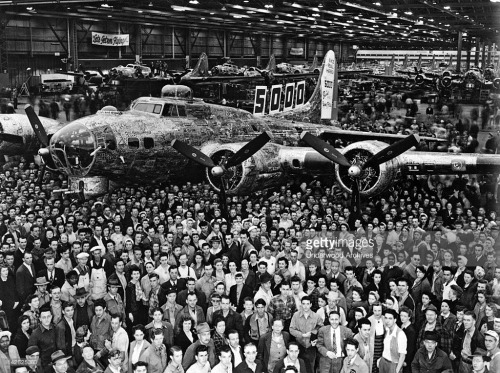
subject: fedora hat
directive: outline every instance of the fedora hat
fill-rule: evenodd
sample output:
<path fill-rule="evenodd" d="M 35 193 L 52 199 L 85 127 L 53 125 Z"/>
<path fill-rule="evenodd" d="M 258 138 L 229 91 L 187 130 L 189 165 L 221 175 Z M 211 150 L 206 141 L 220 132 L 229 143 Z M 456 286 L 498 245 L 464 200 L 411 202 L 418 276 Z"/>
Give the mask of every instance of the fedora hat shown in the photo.
<path fill-rule="evenodd" d="M 45 276 L 39 276 L 41 277 L 37 277 L 36 280 L 35 285 L 37 286 L 41 286 L 49 284 L 49 282 L 46 278 Z"/>
<path fill-rule="evenodd" d="M 82 288 L 77 288 L 74 296 L 75 300 L 77 298 L 81 298 L 87 296 L 89 293 L 84 289 L 86 288 L 80 287 Z"/>
<path fill-rule="evenodd" d="M 61 350 L 58 350 L 51 354 L 51 360 L 54 365 L 58 360 L 65 359 L 67 359 L 66 360 L 71 358 L 70 356 L 66 356 Z"/>

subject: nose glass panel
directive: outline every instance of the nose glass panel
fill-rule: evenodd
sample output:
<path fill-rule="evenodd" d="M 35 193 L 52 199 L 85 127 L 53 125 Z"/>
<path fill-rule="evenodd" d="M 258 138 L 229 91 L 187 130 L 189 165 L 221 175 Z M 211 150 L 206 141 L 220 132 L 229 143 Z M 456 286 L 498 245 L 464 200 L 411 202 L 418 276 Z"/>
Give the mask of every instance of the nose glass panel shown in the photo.
<path fill-rule="evenodd" d="M 88 128 L 80 124 L 70 124 L 54 134 L 50 141 L 50 151 L 53 159 L 56 165 L 64 170 L 68 175 L 79 176 L 83 176 L 87 174 L 95 158 L 95 154 L 92 154 L 96 148 L 95 138 Z"/>

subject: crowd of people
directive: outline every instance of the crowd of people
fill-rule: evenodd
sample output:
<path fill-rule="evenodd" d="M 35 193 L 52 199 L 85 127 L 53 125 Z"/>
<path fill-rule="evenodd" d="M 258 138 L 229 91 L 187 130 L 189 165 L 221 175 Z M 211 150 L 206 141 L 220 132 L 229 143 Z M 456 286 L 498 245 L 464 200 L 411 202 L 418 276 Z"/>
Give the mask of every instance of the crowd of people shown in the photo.
<path fill-rule="evenodd" d="M 6 164 L 0 175 L 1 246 L 0 267 L 0 371 L 22 373 L 96 373 L 245 372 L 292 373 L 367 373 L 436 372 L 479 373 L 500 371 L 500 244 L 495 179 L 484 177 L 409 177 L 382 195 L 369 199 L 358 216 L 351 211 L 348 194 L 322 181 L 291 182 L 278 189 L 228 199 L 228 210 L 224 212 L 217 193 L 204 182 L 158 187 L 120 188 L 101 197 L 81 202 L 54 190 L 68 186 L 62 176 L 47 174 L 39 187 L 37 165 L 22 160 Z"/>

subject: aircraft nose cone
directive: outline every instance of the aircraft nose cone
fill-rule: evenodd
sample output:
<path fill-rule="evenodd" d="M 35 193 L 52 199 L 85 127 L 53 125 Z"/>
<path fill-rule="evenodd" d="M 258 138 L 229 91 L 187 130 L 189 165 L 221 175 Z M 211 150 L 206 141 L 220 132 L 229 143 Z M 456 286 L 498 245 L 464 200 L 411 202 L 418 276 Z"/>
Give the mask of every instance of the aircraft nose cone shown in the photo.
<path fill-rule="evenodd" d="M 361 173 L 361 171 L 360 167 L 356 165 L 352 165 L 349 169 L 348 172 L 349 176 L 354 177 L 359 177 Z"/>
<path fill-rule="evenodd" d="M 211 172 L 213 176 L 217 177 L 221 177 L 223 175 L 224 171 L 224 169 L 220 166 L 216 166 L 212 168 Z"/>

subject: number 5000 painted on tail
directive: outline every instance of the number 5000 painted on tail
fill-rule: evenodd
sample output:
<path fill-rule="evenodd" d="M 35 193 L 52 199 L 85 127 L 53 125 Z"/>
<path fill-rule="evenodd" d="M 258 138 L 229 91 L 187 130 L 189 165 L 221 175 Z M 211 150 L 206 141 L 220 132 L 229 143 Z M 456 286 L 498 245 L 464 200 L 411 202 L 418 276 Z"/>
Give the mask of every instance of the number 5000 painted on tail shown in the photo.
<path fill-rule="evenodd" d="M 253 114 L 256 116 L 262 116 L 266 114 L 266 103 L 268 106 L 268 113 L 273 114 L 281 111 L 285 112 L 291 110 L 294 106 L 299 107 L 305 104 L 305 81 L 300 81 L 296 83 L 289 83 L 285 85 L 273 85 L 270 90 L 268 99 L 268 86 L 256 86 L 255 91 L 254 107 Z"/>

